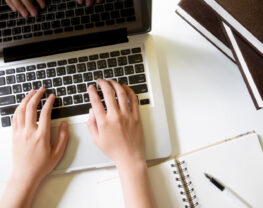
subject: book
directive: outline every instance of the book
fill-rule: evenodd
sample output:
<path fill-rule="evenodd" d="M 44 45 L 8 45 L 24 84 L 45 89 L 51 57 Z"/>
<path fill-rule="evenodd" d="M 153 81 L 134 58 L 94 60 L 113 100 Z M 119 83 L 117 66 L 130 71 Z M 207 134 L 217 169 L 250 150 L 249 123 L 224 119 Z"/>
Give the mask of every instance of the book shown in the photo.
<path fill-rule="evenodd" d="M 246 40 L 242 37 L 236 32 L 231 29 L 228 25 L 224 24 L 225 31 L 231 45 L 232 50 L 232 54 L 233 53 L 242 75 L 245 82 L 250 93 L 254 103 L 257 109 L 263 108 L 263 69 L 262 71 L 263 65 L 263 56 L 259 54 L 259 52 L 249 45 Z"/>
<path fill-rule="evenodd" d="M 250 206 L 254 208 L 261 208 L 263 203 L 262 193 L 263 191 L 263 181 L 262 177 L 263 171 L 263 154 L 257 133 L 251 132 L 240 136 L 225 140 L 216 144 L 208 146 L 192 152 L 184 154 L 152 167 L 148 169 L 150 179 L 158 207 L 173 208 L 197 207 L 208 208 L 214 207 L 235 208 L 235 205 L 230 201 L 214 186 L 208 181 L 204 174 L 207 173 L 212 175 L 238 195 Z M 97 187 L 98 205 L 99 208 L 108 207 L 124 207 L 124 201 L 122 197 L 121 187 L 119 177 L 106 179 L 99 182 Z"/>
<path fill-rule="evenodd" d="M 224 21 L 224 22 L 230 26 L 240 35 L 253 47 L 263 56 L 263 26 L 262 22 L 263 18 L 263 5 L 262 0 L 208 0 L 204 0 Z"/>
<path fill-rule="evenodd" d="M 176 11 L 177 14 L 196 30 L 210 42 L 234 62 L 235 60 L 233 55 L 229 44 L 222 28 L 222 20 L 219 15 L 212 10 L 203 0 L 181 0 L 178 4 Z"/>

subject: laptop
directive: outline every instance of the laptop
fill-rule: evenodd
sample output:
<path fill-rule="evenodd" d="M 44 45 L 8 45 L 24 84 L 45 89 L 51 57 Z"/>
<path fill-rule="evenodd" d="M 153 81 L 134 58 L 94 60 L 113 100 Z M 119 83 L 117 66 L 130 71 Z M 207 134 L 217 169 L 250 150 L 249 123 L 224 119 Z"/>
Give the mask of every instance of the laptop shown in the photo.
<path fill-rule="evenodd" d="M 38 90 L 42 85 L 47 89 L 46 94 L 41 101 L 38 107 L 39 114 L 48 94 L 55 93 L 56 97 L 52 112 L 51 138 L 56 138 L 60 121 L 68 121 L 70 131 L 70 139 L 63 158 L 52 174 L 59 174 L 79 170 L 112 166 L 113 164 L 93 143 L 86 124 L 89 117 L 88 111 L 91 107 L 87 87 L 92 84 L 96 86 L 103 103 L 103 95 L 96 83 L 96 79 L 100 78 L 109 79 L 114 79 L 120 83 L 124 83 L 131 87 L 137 95 L 145 136 L 147 160 L 166 158 L 171 155 L 171 146 L 166 113 L 159 75 L 160 71 L 156 62 L 152 37 L 149 33 L 151 29 L 151 0 L 106 0 L 102 3 L 89 7 L 77 5 L 75 0 L 54 0 L 47 2 L 47 7 L 39 12 L 37 17 L 22 18 L 19 14 L 12 12 L 2 0 L 0 5 L 0 112 L 0 180 L 6 180 L 11 169 L 12 163 L 12 117 L 16 108 L 28 92 L 32 89 Z"/>

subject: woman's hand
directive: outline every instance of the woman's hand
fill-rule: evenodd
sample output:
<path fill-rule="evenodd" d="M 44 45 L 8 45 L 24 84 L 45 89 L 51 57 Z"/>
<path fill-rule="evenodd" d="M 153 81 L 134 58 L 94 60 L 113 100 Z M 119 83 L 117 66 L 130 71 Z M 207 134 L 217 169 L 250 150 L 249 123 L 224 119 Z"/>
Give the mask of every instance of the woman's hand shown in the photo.
<path fill-rule="evenodd" d="M 34 17 L 37 16 L 38 12 L 37 9 L 34 4 L 33 1 L 36 1 L 40 8 L 44 9 L 46 6 L 45 0 L 6 0 L 6 2 L 13 11 L 16 12 L 16 11 L 20 13 L 24 18 L 28 17 L 30 15 Z M 77 0 L 78 4 L 83 4 L 84 1 L 86 5 L 87 6 L 91 6 L 95 3 L 101 3 L 104 1 L 102 0 Z"/>
<path fill-rule="evenodd" d="M 91 84 L 88 90 L 93 110 L 90 111 L 90 118 L 88 122 L 88 127 L 95 143 L 110 159 L 114 161 L 117 166 L 121 166 L 129 162 L 134 163 L 142 161 L 145 163 L 144 138 L 140 117 L 137 97 L 131 89 L 125 85 L 122 86 L 115 81 L 108 81 L 100 79 L 97 81 L 100 86 L 103 93 L 107 109 L 106 113 L 102 104 L 94 86 Z M 118 98 L 118 103 L 115 97 L 115 92 Z"/>
<path fill-rule="evenodd" d="M 105 102 L 107 107 L 107 112 L 106 112 L 94 86 L 91 84 L 88 90 L 93 110 L 90 111 L 90 117 L 88 123 L 88 128 L 95 143 L 110 159 L 114 161 L 118 169 L 123 190 L 126 206 L 128 208 L 132 207 L 141 208 L 155 208 L 156 205 L 152 190 L 147 171 L 147 167 L 145 159 L 144 139 L 137 98 L 133 91 L 126 85 L 122 86 L 115 81 L 108 81 L 100 79 L 96 81 L 100 86 L 103 93 Z M 115 92 L 118 98 L 116 102 Z"/>
<path fill-rule="evenodd" d="M 13 172 L 12 177 L 23 180 L 28 182 L 33 181 L 40 181 L 49 173 L 53 170 L 62 157 L 69 137 L 68 126 L 65 122 L 61 124 L 59 130 L 55 145 L 51 145 L 50 131 L 51 129 L 51 111 L 54 103 L 55 95 L 51 94 L 46 101 L 46 102 L 41 111 L 39 120 L 39 124 L 37 124 L 37 107 L 45 92 L 45 88 L 41 88 L 37 91 L 32 91 L 24 98 L 22 102 L 16 110 L 13 119 Z"/>
<path fill-rule="evenodd" d="M 38 125 L 37 122 L 37 107 L 45 92 L 45 88 L 40 88 L 37 92 L 33 90 L 26 96 L 16 110 L 13 119 L 12 127 L 13 133 L 12 141 L 13 145 L 13 168 L 12 173 L 7 184 L 6 189 L 0 201 L 0 207 L 10 208 L 15 207 L 21 207 L 26 208 L 31 207 L 31 203 L 36 190 L 43 178 L 54 169 L 62 157 L 68 141 L 69 135 L 67 123 L 63 122 L 60 126 L 56 141 L 52 146 L 51 143 L 50 133 L 51 127 L 51 111 L 54 103 L 55 95 L 51 94 L 46 101 L 45 105 L 42 107 Z"/>

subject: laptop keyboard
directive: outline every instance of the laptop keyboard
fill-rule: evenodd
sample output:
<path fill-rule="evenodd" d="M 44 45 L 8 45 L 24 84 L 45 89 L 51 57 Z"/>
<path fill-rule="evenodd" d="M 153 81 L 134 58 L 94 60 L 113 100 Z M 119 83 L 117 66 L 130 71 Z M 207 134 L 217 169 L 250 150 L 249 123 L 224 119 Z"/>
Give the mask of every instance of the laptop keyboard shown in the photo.
<path fill-rule="evenodd" d="M 29 17 L 26 19 L 16 12 L 12 11 L 5 2 L 5 0 L 0 0 L 0 42 L 8 42 L 32 38 L 33 37 L 49 36 L 61 33 L 83 30 L 98 27 L 108 26 L 128 22 L 136 21 L 134 6 L 133 0 L 105 0 L 105 3 L 101 4 L 96 4 L 92 7 L 86 7 L 83 5 L 78 5 L 75 0 L 51 0 L 46 3 L 47 7 L 39 12 L 38 17 Z"/>
<path fill-rule="evenodd" d="M 97 87 L 99 95 L 105 107 L 103 95 L 96 83 L 97 78 L 109 79 L 113 79 L 122 84 L 126 84 L 132 88 L 136 94 L 147 93 L 148 89 L 146 81 L 142 51 L 140 47 L 116 51 L 112 51 L 88 56 L 76 57 L 54 61 L 46 63 L 41 63 L 34 65 L 28 65 L 4 70 L 0 70 L 0 110 L 2 127 L 7 127 L 11 125 L 11 120 L 16 108 L 22 100 L 31 89 L 37 90 L 43 85 L 47 90 L 38 107 L 38 117 L 47 97 L 52 93 L 56 95 L 51 118 L 55 119 L 79 115 L 87 114 L 91 106 L 89 96 L 87 89 L 88 85 L 93 85 Z M 150 99 L 143 99 L 138 102 L 142 105 L 146 105 L 150 103 Z"/>

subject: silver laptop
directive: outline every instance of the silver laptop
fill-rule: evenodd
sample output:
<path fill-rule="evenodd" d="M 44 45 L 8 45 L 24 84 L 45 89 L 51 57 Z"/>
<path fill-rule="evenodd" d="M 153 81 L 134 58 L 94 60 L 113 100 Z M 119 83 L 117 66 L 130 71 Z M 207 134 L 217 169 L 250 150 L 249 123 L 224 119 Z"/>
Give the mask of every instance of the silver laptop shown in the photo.
<path fill-rule="evenodd" d="M 12 135 L 11 127 L 14 111 L 26 94 L 32 89 L 38 89 L 43 85 L 47 90 L 46 95 L 41 101 L 38 108 L 39 113 L 49 93 L 55 93 L 57 97 L 52 112 L 52 138 L 56 138 L 59 122 L 66 120 L 70 125 L 70 140 L 63 159 L 52 173 L 64 173 L 78 170 L 110 166 L 114 165 L 93 143 L 86 125 L 89 116 L 88 112 L 91 107 L 87 87 L 92 84 L 98 88 L 99 94 L 103 103 L 103 95 L 95 82 L 97 78 L 114 79 L 120 83 L 125 83 L 131 87 L 138 96 L 146 143 L 147 160 L 151 160 L 165 158 L 171 156 L 171 147 L 166 114 L 159 74 L 160 73 L 155 57 L 153 41 L 151 35 L 147 34 L 151 28 L 151 1 L 131 0 L 106 0 L 101 4 L 97 4 L 92 7 L 86 7 L 77 5 L 75 0 L 54 0 L 47 3 L 47 8 L 39 11 L 38 18 L 31 17 L 24 19 L 18 14 L 11 11 L 3 1 L 0 7 L 0 41 L 1 46 L 0 67 L 0 167 L 0 180 L 5 180 L 11 171 Z"/>

